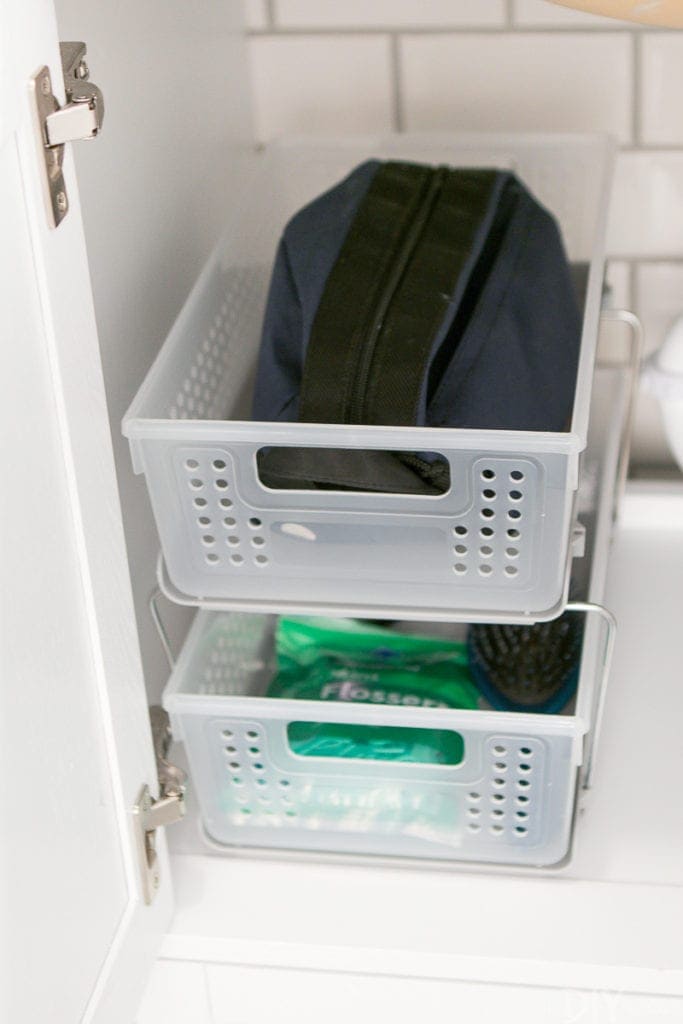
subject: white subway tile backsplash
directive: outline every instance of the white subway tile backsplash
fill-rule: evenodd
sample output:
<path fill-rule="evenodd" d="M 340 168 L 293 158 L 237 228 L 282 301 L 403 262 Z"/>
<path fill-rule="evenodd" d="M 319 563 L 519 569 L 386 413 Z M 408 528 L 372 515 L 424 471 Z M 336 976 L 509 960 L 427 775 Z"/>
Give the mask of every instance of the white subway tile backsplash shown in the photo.
<path fill-rule="evenodd" d="M 332 134 L 337 133 L 387 131 L 393 127 L 393 107 L 390 64 L 390 45 L 388 37 L 380 35 L 368 36 L 351 35 L 313 36 L 257 36 L 249 40 L 257 138 L 264 141 L 287 133 Z"/>
<path fill-rule="evenodd" d="M 486 129 L 506 131 L 540 131 L 605 130 L 627 141 L 631 135 L 631 43 L 626 33 L 515 33 L 458 35 L 444 34 L 405 36 L 401 41 L 402 87 L 406 129 Z"/>
<path fill-rule="evenodd" d="M 505 24 L 506 12 L 504 0 L 417 0 L 341 0 L 276 0 L 276 18 L 278 26 L 300 28 L 320 27 L 331 28 L 368 27 L 424 27 L 501 26 Z"/>
<path fill-rule="evenodd" d="M 244 0 L 246 26 L 250 30 L 261 30 L 266 28 L 268 24 L 268 20 L 267 9 L 265 0 Z"/>
<path fill-rule="evenodd" d="M 523 26 L 563 28 L 606 28 L 626 25 L 626 22 L 581 12 L 543 0 L 513 0 L 513 17 L 514 23 Z"/>
<path fill-rule="evenodd" d="M 646 256 L 663 257 L 680 255 L 683 250 L 683 152 L 629 151 L 619 156 L 610 216 L 608 239 L 608 250 L 613 256 L 630 257 Z"/>
<path fill-rule="evenodd" d="M 642 62 L 641 113 L 643 142 L 658 145 L 683 144 L 683 114 L 680 101 L 683 96 L 683 32 L 642 34 Z"/>

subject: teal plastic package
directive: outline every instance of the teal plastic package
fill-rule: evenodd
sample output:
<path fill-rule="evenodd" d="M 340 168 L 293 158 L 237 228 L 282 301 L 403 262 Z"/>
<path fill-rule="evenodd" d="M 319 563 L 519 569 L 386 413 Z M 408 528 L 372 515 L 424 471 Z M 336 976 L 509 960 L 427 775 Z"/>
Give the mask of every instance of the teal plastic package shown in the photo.
<path fill-rule="evenodd" d="M 445 639 L 402 634 L 387 628 L 356 620 L 297 617 L 280 619 L 276 632 L 277 673 L 268 690 L 268 696 L 290 699 L 366 703 L 410 707 L 475 709 L 478 705 L 479 694 L 470 677 L 465 644 Z M 331 757 L 457 765 L 463 757 L 463 742 L 458 733 L 448 730 L 308 722 L 290 722 L 287 736 L 293 752 L 301 756 Z"/>

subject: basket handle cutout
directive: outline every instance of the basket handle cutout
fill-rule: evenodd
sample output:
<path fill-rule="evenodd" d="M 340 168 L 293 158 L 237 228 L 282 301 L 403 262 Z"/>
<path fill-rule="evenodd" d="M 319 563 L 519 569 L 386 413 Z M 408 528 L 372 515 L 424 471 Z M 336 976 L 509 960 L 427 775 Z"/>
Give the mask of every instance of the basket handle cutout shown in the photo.
<path fill-rule="evenodd" d="M 332 758 L 337 759 L 456 766 L 463 762 L 465 754 L 465 744 L 461 734 L 452 730 L 342 723 L 323 723 L 304 721 L 294 721 L 287 725 L 287 739 L 291 753 L 296 756 L 310 758 Z"/>
<path fill-rule="evenodd" d="M 434 452 L 411 452 L 391 450 L 348 448 L 270 446 L 258 450 L 256 457 L 256 473 L 261 486 L 278 491 L 329 491 L 384 494 L 415 495 L 427 497 L 441 497 L 451 489 L 450 463 L 444 455 Z"/>

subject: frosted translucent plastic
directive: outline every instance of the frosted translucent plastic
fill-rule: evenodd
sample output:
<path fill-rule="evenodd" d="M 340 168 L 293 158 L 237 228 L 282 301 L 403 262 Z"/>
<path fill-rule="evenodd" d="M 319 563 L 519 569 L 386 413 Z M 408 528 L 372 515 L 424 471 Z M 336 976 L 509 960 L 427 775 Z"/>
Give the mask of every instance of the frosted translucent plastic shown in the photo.
<path fill-rule="evenodd" d="M 576 769 L 581 757 L 582 722 L 573 718 L 324 702 L 269 699 L 261 696 L 274 670 L 272 643 L 274 620 L 271 616 L 199 611 L 163 701 L 173 718 L 174 734 L 184 741 L 205 827 L 210 837 L 222 844 L 545 865 L 560 860 L 568 846 Z M 464 760 L 457 766 L 297 756 L 288 744 L 287 727 L 292 722 L 325 722 L 453 730 L 464 739 Z"/>
<path fill-rule="evenodd" d="M 226 846 L 270 847 L 546 866 L 560 861 L 569 851 L 577 785 L 595 759 L 604 690 L 605 634 L 598 616 L 587 617 L 577 697 L 561 715 L 512 714 L 485 709 L 467 711 L 264 698 L 275 668 L 272 616 L 200 611 L 197 615 L 163 696 L 176 739 L 184 741 L 204 825 L 212 839 Z M 583 464 L 577 507 L 586 529 L 586 554 L 575 562 L 572 593 L 576 599 L 600 603 L 603 598 L 625 428 L 632 385 L 629 372 L 616 366 L 597 369 L 591 428 Z M 287 726 L 292 720 L 453 730 L 464 739 L 464 758 L 454 766 L 296 756 L 287 742 Z M 628 342 L 628 319 L 604 322 L 607 342 Z M 463 626 L 414 626 L 410 629 L 462 634 Z"/>
<path fill-rule="evenodd" d="M 233 215 L 222 242 L 208 262 L 123 422 L 136 468 L 146 479 L 174 599 L 256 611 L 321 611 L 435 619 L 498 619 L 551 618 L 559 612 L 567 595 L 579 458 L 586 441 L 603 272 L 605 219 L 613 152 L 607 139 L 590 136 L 404 136 L 294 141 L 273 146 L 258 162 L 248 189 L 235 199 Z M 590 264 L 575 402 L 569 431 L 559 433 L 258 423 L 247 420 L 267 284 L 278 238 L 290 214 L 369 156 L 398 157 L 446 164 L 511 167 L 559 218 L 570 260 Z M 439 451 L 450 463 L 452 488 L 439 497 L 268 490 L 256 473 L 256 452 L 264 445 L 279 445 Z"/>

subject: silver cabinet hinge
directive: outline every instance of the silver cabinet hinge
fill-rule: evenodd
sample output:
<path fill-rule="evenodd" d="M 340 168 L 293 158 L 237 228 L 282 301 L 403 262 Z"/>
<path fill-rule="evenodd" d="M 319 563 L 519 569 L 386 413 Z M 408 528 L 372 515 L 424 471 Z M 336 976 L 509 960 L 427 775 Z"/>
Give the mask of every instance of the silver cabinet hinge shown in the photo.
<path fill-rule="evenodd" d="M 151 904 L 160 885 L 160 873 L 156 848 L 156 830 L 182 820 L 185 813 L 185 772 L 168 762 L 168 752 L 172 738 L 168 716 L 162 707 L 152 706 L 150 713 L 160 794 L 158 799 L 154 799 L 147 784 L 143 785 L 133 808 L 137 851 L 142 883 L 143 898 L 146 904 Z"/>
<path fill-rule="evenodd" d="M 88 81 L 89 71 L 85 58 L 86 46 L 83 42 L 60 42 L 61 59 L 66 101 L 61 108 L 54 94 L 49 68 L 45 65 L 33 75 L 29 83 L 33 99 L 34 117 L 38 142 L 43 160 L 43 181 L 49 220 L 52 227 L 57 227 L 67 214 L 69 206 L 68 196 L 62 170 L 65 143 L 95 138 L 100 132 L 104 115 L 104 105 L 101 89 Z"/>

